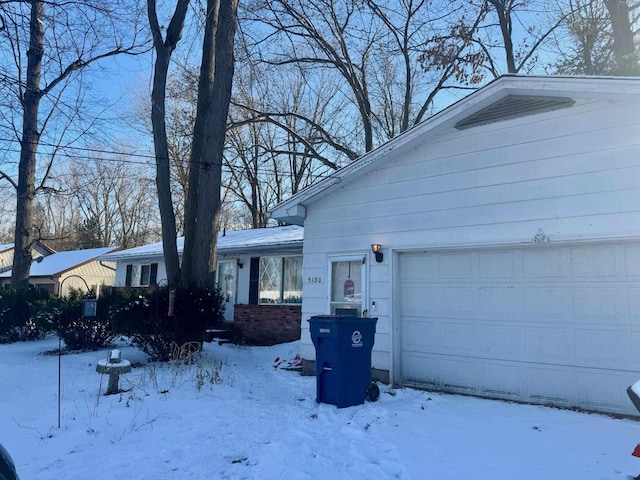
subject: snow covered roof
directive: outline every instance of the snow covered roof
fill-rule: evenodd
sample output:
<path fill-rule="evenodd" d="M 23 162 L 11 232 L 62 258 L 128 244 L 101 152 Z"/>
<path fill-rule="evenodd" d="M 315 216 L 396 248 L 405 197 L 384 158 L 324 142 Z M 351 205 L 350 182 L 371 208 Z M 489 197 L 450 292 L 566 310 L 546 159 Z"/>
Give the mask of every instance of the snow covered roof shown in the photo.
<path fill-rule="evenodd" d="M 304 229 L 299 226 L 291 226 L 273 227 L 233 231 L 219 232 L 217 243 L 217 251 L 220 256 L 257 253 L 271 251 L 302 251 L 303 235 Z M 163 256 L 162 241 L 151 244 L 101 255 L 100 260 L 107 261 L 119 261 L 124 260 L 158 258 Z M 178 253 L 182 254 L 184 246 L 184 237 L 179 237 L 177 241 Z"/>
<path fill-rule="evenodd" d="M 57 252 L 46 256 L 40 257 L 31 264 L 30 273 L 30 277 L 54 276 L 92 261 L 105 254 L 114 251 L 117 247 L 104 247 L 100 248 L 69 251 Z M 0 278 L 7 278 L 11 276 L 11 270 L 0 273 Z"/>
<path fill-rule="evenodd" d="M 604 77 L 503 75 L 438 113 L 322 179 L 310 185 L 274 207 L 268 216 L 290 224 L 303 225 L 306 214 L 306 207 L 357 179 L 379 168 L 381 164 L 392 160 L 400 154 L 413 148 L 419 143 L 445 132 L 459 130 L 491 121 L 513 118 L 523 115 L 527 107 L 529 114 L 569 106 L 577 99 L 601 99 L 627 102 L 633 98 L 636 102 L 640 95 L 640 79 L 636 77 Z"/>
<path fill-rule="evenodd" d="M 40 251 L 47 254 L 54 253 L 55 251 L 41 242 L 37 241 L 33 246 L 34 249 Z M 15 249 L 14 248 L 14 243 L 7 243 L 3 244 L 0 244 L 0 253 Z"/>

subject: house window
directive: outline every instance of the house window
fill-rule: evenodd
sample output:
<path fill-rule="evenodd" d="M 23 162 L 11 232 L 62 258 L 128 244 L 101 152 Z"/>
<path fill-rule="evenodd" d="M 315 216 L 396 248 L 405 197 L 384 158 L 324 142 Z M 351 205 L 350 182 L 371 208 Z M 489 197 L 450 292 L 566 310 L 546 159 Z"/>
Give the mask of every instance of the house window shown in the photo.
<path fill-rule="evenodd" d="M 259 303 L 278 303 L 297 304 L 302 303 L 302 256 L 293 256 L 289 257 L 261 257 L 259 267 Z"/>
<path fill-rule="evenodd" d="M 125 285 L 129 287 L 138 287 L 155 286 L 157 277 L 158 263 L 152 263 L 150 264 L 128 264 L 126 268 L 126 278 Z"/>
<path fill-rule="evenodd" d="M 364 266 L 361 258 L 356 259 L 348 259 L 331 262 L 330 311 L 331 314 L 351 315 L 359 316 L 362 314 Z"/>

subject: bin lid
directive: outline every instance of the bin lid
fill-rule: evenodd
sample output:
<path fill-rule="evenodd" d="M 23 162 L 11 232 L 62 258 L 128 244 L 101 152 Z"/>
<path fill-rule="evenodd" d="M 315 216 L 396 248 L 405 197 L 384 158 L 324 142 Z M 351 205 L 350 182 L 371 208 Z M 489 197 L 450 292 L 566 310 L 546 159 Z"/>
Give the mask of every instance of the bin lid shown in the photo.
<path fill-rule="evenodd" d="M 376 317 L 364 317 L 352 315 L 332 314 L 326 315 L 318 315 L 310 317 L 307 321 L 311 323 L 312 321 L 315 322 L 329 321 L 332 322 L 354 322 L 352 321 L 361 322 L 377 322 L 378 318 Z"/>

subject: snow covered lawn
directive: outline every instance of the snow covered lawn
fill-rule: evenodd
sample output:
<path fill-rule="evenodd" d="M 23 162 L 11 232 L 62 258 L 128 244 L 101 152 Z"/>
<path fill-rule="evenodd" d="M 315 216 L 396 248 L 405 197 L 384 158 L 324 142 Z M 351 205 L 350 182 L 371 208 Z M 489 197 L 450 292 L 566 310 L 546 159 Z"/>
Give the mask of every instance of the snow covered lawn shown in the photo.
<path fill-rule="evenodd" d="M 38 342 L 0 345 L 0 442 L 10 451 L 22 480 L 199 479 L 475 479 L 587 480 L 620 479 L 640 473 L 640 459 L 629 455 L 640 440 L 640 422 L 561 410 L 404 389 L 394 390 L 382 384 L 380 401 L 343 409 L 315 403 L 315 378 L 273 367 L 275 357 L 292 359 L 298 351 L 298 343 L 269 347 L 245 347 L 205 344 L 205 357 L 190 367 L 146 364 L 143 353 L 121 344 L 123 359 L 144 364 L 120 378 L 120 387 L 131 390 L 118 395 L 98 396 L 99 388 L 104 392 L 108 378 L 96 373 L 96 363 L 107 356 L 107 351 L 62 355 L 61 429 L 57 429 L 58 356 L 41 354 L 57 348 L 57 339 L 53 337 Z"/>

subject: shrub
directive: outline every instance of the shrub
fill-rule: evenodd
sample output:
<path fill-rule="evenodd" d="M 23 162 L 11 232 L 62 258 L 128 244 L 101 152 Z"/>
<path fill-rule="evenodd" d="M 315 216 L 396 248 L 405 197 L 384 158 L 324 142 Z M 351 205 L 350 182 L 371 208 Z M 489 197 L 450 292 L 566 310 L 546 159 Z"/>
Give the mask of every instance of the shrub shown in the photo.
<path fill-rule="evenodd" d="M 68 350 L 97 350 L 108 346 L 114 339 L 114 334 L 111 323 L 114 300 L 113 296 L 108 289 L 97 301 L 97 317 L 82 318 L 82 308 L 83 300 L 91 298 L 83 295 L 78 291 L 73 289 L 68 296 L 59 300 L 58 311 L 57 333 L 64 342 Z"/>
<path fill-rule="evenodd" d="M 8 290 L 0 291 L 0 342 L 10 342 L 41 339 L 52 327 L 50 321 L 52 316 L 49 305 L 52 300 L 51 294 L 43 290 L 30 288 L 24 291 Z"/>
<path fill-rule="evenodd" d="M 173 316 L 168 315 L 170 288 L 162 287 L 149 292 L 130 292 L 129 301 L 125 308 L 120 309 L 116 315 L 116 323 L 119 332 L 130 336 L 134 345 L 148 355 L 152 361 L 166 361 L 171 359 L 175 348 L 190 342 L 202 343 L 204 331 L 223 320 L 224 305 L 222 296 L 218 290 L 198 289 L 176 289 Z"/>

